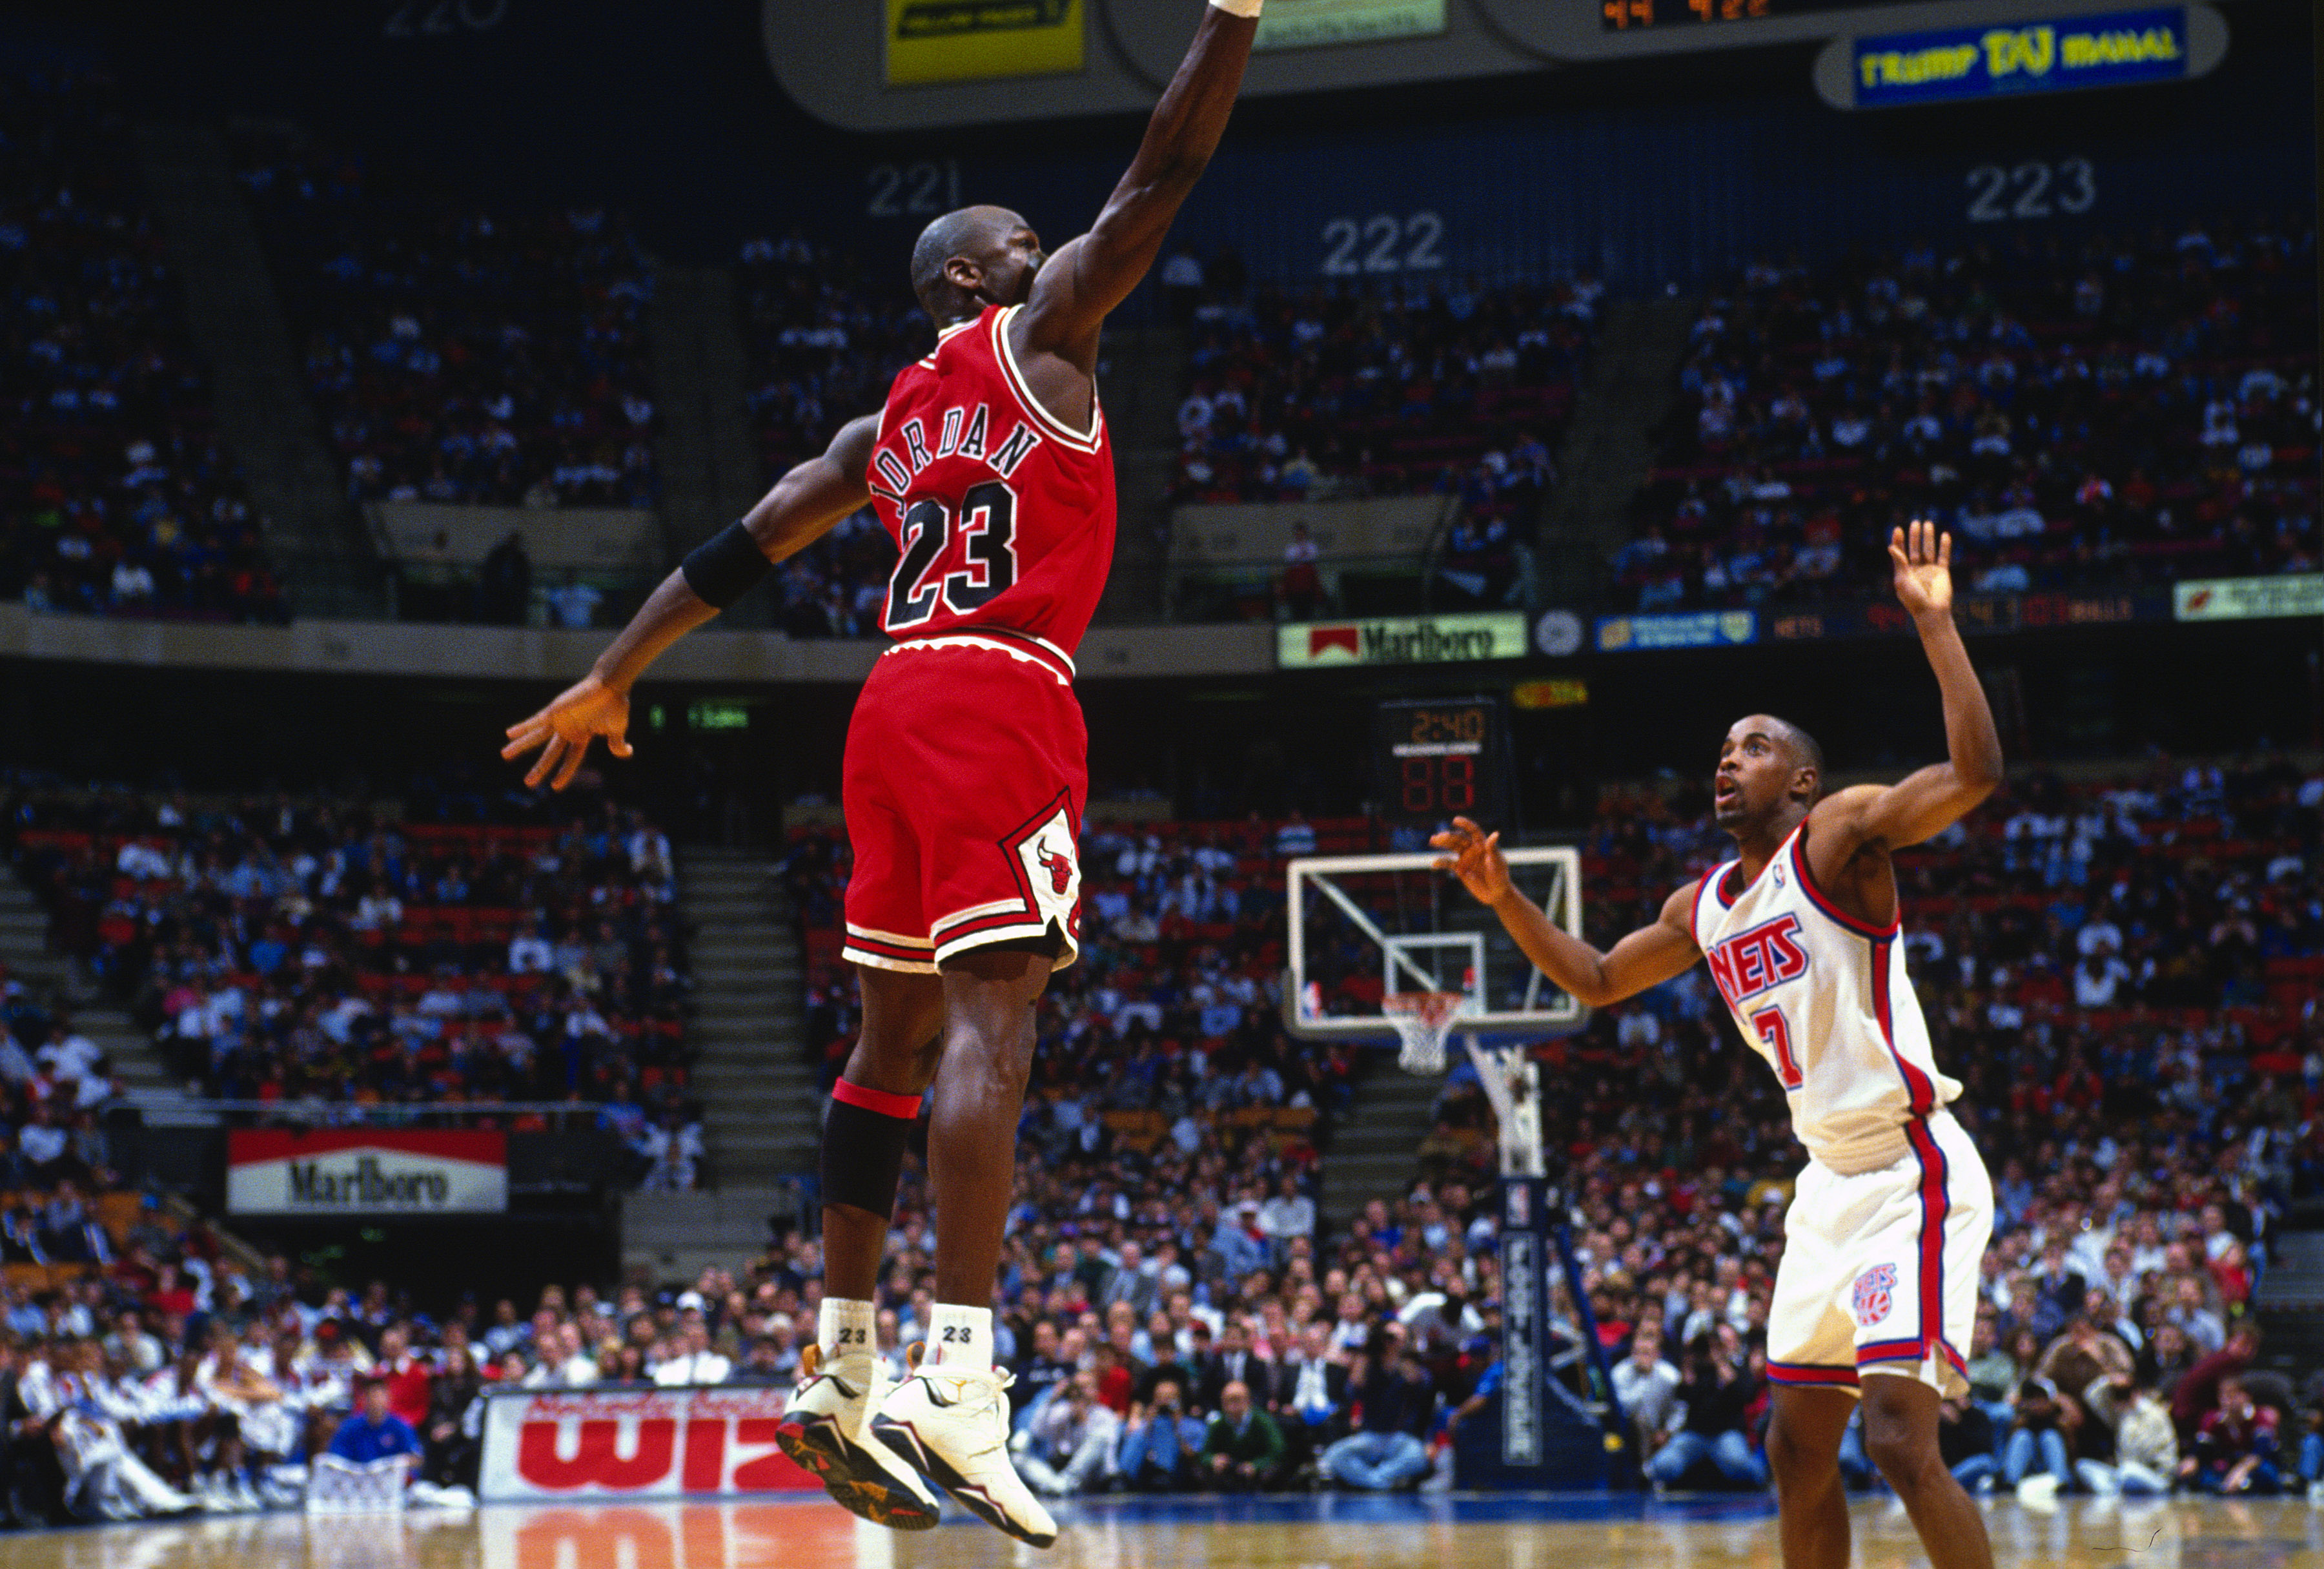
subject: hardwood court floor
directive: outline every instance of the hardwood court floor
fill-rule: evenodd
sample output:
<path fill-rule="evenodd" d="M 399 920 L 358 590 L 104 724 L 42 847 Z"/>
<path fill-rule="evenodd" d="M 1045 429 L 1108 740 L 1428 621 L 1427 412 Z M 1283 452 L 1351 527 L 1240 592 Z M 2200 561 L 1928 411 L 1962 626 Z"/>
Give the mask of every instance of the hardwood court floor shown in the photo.
<path fill-rule="evenodd" d="M 895 1536 L 859 1523 L 821 1500 L 720 1504 L 499 1506 L 474 1512 L 310 1519 L 290 1514 L 0 1537 L 0 1569 L 964 1569 L 1040 1564 L 1066 1569 L 1778 1569 L 1772 1516 L 1759 1499 L 1707 1499 L 1659 1503 L 1568 1495 L 1471 1495 L 1454 1498 L 1099 1500 L 1066 1511 L 1056 1548 L 1037 1553 L 965 1518 L 918 1536 Z M 2296 1500 L 2172 1500 L 2113 1507 L 2096 1500 L 2071 1500 L 2040 1514 L 2006 1500 L 1991 1503 L 1987 1518 L 2002 1569 L 2324 1569 L 2324 1510 Z M 1886 1500 L 1864 1500 L 1854 1510 L 1858 1569 L 1904 1569 L 1926 1564 L 1902 1513 Z"/>

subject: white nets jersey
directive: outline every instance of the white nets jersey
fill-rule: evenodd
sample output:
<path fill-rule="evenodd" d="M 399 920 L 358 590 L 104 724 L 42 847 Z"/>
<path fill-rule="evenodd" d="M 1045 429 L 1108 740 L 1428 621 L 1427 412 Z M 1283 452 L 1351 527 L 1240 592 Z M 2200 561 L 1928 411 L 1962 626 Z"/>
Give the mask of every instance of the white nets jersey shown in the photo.
<path fill-rule="evenodd" d="M 1897 951 L 1897 923 L 1879 928 L 1842 912 L 1813 882 L 1805 854 L 1807 824 L 1802 823 L 1755 881 L 1745 886 L 1738 860 L 1708 872 L 1696 890 L 1692 927 L 1713 978 L 1747 1041 L 1774 1067 L 1786 1093 L 1797 1135 L 1814 1158 L 1844 1175 L 1892 1165 L 1909 1152 L 1905 1125 L 1955 1100 L 1962 1086 L 1934 1066 L 1924 1020 Z"/>

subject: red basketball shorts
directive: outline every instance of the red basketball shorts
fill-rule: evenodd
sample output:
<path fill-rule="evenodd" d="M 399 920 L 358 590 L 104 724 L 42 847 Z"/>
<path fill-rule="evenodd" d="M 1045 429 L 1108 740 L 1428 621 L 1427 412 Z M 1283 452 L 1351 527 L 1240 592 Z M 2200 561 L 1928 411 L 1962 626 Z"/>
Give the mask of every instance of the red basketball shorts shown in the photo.
<path fill-rule="evenodd" d="M 846 894 L 844 957 L 862 965 L 929 974 L 955 954 L 997 942 L 1062 935 L 1056 969 L 1070 966 L 1078 953 L 1078 829 L 1087 791 L 1086 733 L 1067 655 L 1042 640 L 1014 632 L 982 630 L 939 634 L 899 643 L 879 659 L 858 699 L 844 749 L 843 805 L 855 865 Z"/>

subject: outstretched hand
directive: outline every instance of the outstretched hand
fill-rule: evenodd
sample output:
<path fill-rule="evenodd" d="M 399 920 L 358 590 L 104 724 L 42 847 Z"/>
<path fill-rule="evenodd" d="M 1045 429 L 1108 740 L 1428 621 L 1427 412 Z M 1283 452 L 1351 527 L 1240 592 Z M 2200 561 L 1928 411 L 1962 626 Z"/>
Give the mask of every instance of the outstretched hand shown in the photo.
<path fill-rule="evenodd" d="M 565 691 L 541 710 L 504 732 L 511 739 L 500 755 L 511 761 L 539 747 L 541 753 L 524 778 L 527 787 L 538 786 L 554 771 L 549 788 L 561 792 L 575 778 L 594 739 L 604 736 L 613 755 L 626 760 L 633 752 L 625 736 L 630 709 L 628 696 L 612 688 L 593 674 Z"/>
<path fill-rule="evenodd" d="M 1912 615 L 1950 614 L 1952 603 L 1952 584 L 1950 565 L 1950 534 L 1940 532 L 1933 521 L 1915 521 L 1907 527 L 1893 531 L 1889 551 L 1895 569 L 1895 586 L 1899 601 Z"/>
<path fill-rule="evenodd" d="M 1435 861 L 1436 869 L 1453 872 L 1475 898 L 1490 907 L 1508 895 L 1511 887 L 1508 865 L 1499 845 L 1499 831 L 1488 835 L 1471 819 L 1456 816 L 1452 829 L 1433 835 L 1430 842 L 1433 847 L 1452 853 Z"/>

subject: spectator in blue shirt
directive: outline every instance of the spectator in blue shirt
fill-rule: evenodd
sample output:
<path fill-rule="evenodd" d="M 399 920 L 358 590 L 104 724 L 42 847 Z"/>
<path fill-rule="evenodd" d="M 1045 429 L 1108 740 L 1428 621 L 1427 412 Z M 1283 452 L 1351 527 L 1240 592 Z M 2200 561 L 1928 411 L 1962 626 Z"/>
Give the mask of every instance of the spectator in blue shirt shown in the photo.
<path fill-rule="evenodd" d="M 343 1422 L 329 1443 L 328 1453 L 354 1465 L 364 1465 L 396 1455 L 410 1455 L 417 1459 L 422 1452 L 420 1439 L 410 1426 L 388 1409 L 388 1390 L 384 1380 L 373 1378 L 362 1386 L 362 1408 Z"/>
<path fill-rule="evenodd" d="M 1166 1492 L 1185 1488 L 1193 1480 L 1196 1460 L 1204 1445 L 1204 1426 L 1183 1407 L 1184 1392 L 1175 1380 L 1165 1378 L 1156 1383 L 1151 1407 L 1134 1402 L 1121 1435 L 1117 1463 L 1123 1485 L 1132 1492 Z"/>
<path fill-rule="evenodd" d="M 249 958 L 252 969 L 263 976 L 272 976 L 278 971 L 290 952 L 281 928 L 268 928 L 266 934 L 252 944 L 249 950 Z"/>

